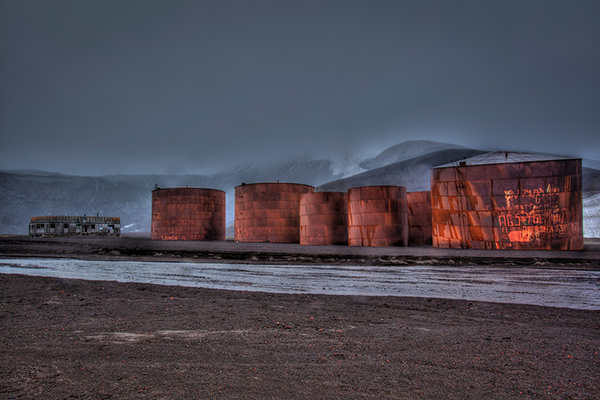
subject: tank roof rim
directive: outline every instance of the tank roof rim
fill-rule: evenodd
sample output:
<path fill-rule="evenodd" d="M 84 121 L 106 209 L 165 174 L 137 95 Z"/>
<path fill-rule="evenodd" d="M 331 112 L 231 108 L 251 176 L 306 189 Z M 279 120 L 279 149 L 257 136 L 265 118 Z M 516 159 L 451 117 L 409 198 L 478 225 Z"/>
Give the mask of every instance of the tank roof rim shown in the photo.
<path fill-rule="evenodd" d="M 219 189 L 208 188 L 202 187 L 169 187 L 161 188 L 163 187 L 159 187 L 152 190 L 152 192 L 154 192 L 160 190 L 170 190 L 189 189 L 196 190 L 200 189 L 201 190 L 205 190 L 221 192 L 226 193 L 226 191 Z"/>
<path fill-rule="evenodd" d="M 87 215 L 45 215 L 41 216 L 34 216 L 30 217 L 30 223 L 34 219 L 56 218 L 66 219 L 87 218 L 91 218 L 112 219 L 119 219 L 120 221 L 120 217 L 109 217 L 105 216 Z"/>
<path fill-rule="evenodd" d="M 565 156 L 561 156 L 545 154 L 529 153 L 510 151 L 494 151 L 467 158 L 436 166 L 430 167 L 430 169 L 461 167 L 472 167 L 492 165 L 515 164 L 521 164 L 539 162 L 564 161 L 581 161 L 583 158 Z M 510 159 L 502 160 L 501 157 L 503 154 L 507 155 L 520 156 L 539 157 L 537 159 L 525 160 L 527 159 L 519 160 Z M 499 160 L 493 160 L 489 162 L 481 162 L 492 156 L 500 156 Z M 470 160 L 475 160 L 476 164 L 468 164 Z M 460 165 L 461 162 L 467 163 L 464 165 Z"/>
<path fill-rule="evenodd" d="M 276 182 L 261 182 L 245 183 L 235 186 L 234 189 L 239 187 L 246 186 L 250 186 L 262 184 L 282 184 L 291 185 L 304 186 L 309 187 L 315 189 L 315 187 L 311 185 L 299 183 L 289 182 L 284 182 L 278 181 Z"/>
<path fill-rule="evenodd" d="M 307 194 L 313 194 L 326 193 L 347 194 L 347 191 L 316 191 L 312 193 L 304 193 Z"/>
<path fill-rule="evenodd" d="M 391 187 L 402 188 L 406 188 L 406 186 L 398 185 L 366 185 L 362 186 L 358 186 L 350 188 L 347 190 L 356 189 L 364 188 L 377 187 Z"/>

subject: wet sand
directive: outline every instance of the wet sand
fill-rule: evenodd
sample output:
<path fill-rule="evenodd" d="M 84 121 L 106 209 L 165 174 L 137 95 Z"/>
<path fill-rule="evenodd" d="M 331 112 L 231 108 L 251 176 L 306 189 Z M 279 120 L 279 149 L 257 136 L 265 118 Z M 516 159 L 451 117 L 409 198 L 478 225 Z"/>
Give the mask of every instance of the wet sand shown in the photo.
<path fill-rule="evenodd" d="M 594 311 L 523 305 L 422 298 L 277 294 L 126 283 L 36 277 L 0 274 L 0 399 L 162 399 L 309 399 L 409 399 L 418 398 L 441 399 L 540 399 L 600 398 L 600 311 Z M 143 239 L 124 239 L 116 250 L 101 240 L 21 240 L 7 244 L 8 237 L 0 239 L 0 254 L 5 255 L 119 258 L 193 258 L 193 251 L 184 247 L 158 249 L 162 256 L 126 254 L 129 247 L 135 252 L 149 251 Z M 592 248 L 587 254 L 546 256 L 547 265 L 560 258 L 560 269 L 582 265 L 595 270 L 597 252 Z M 380 253 L 376 251 L 350 254 L 373 263 L 402 259 L 396 248 Z M 258 258 L 274 253 L 281 257 L 312 257 L 299 252 L 274 252 L 271 245 Z M 526 253 L 515 265 L 538 256 Z M 479 259 L 500 258 L 501 254 L 481 255 Z M 414 253 L 410 257 L 430 257 Z M 91 254 L 101 248 L 104 254 Z M 501 262 L 509 264 L 510 255 Z"/>
<path fill-rule="evenodd" d="M 600 310 L 600 271 L 584 271 L 565 268 L 557 269 L 529 267 L 463 266 L 431 266 L 425 265 L 405 266 L 301 265 L 181 262 L 83 260 L 71 258 L 0 258 L 0 273 L 74 279 L 111 281 L 244 291 L 293 294 L 421 297 L 522 304 L 595 310 Z"/>
<path fill-rule="evenodd" d="M 244 263 L 343 265 L 370 265 L 393 266 L 416 265 L 469 265 L 526 266 L 588 270 L 600 270 L 600 239 L 585 239 L 584 251 L 525 251 L 503 250 L 445 249 L 434 248 L 430 246 L 416 247 L 361 247 L 339 246 L 310 246 L 295 244 L 216 242 L 156 241 L 140 235 L 124 237 L 97 237 L 91 236 L 31 238 L 25 235 L 0 235 L 0 256 L 5 258 L 18 257 L 56 257 L 96 260 L 177 261 Z"/>

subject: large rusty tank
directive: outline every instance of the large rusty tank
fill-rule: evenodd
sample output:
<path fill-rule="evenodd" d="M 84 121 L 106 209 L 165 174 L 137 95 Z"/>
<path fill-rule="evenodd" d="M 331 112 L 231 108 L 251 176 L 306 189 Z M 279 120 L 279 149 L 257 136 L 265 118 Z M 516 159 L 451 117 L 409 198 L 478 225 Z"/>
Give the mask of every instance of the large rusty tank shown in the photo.
<path fill-rule="evenodd" d="M 301 184 L 275 182 L 277 183 L 263 183 L 243 184 L 235 188 L 235 241 L 246 242 L 299 243 L 300 237 L 299 219 L 300 195 L 314 192 L 314 187 Z"/>
<path fill-rule="evenodd" d="M 309 245 L 347 245 L 348 241 L 348 216 L 347 193 L 337 192 L 316 192 L 302 194 L 300 200 L 300 244 Z"/>
<path fill-rule="evenodd" d="M 407 196 L 408 218 L 409 236 L 408 240 L 409 246 L 423 246 L 432 244 L 432 218 L 431 195 L 431 191 L 420 191 L 416 192 L 408 192 Z"/>
<path fill-rule="evenodd" d="M 431 174 L 433 246 L 449 248 L 552 250 L 583 250 L 582 159 L 563 158 L 552 156 L 507 152 L 493 152 L 454 163 L 432 168 Z"/>
<path fill-rule="evenodd" d="M 226 209 L 225 192 L 213 189 L 181 187 L 179 188 L 158 188 L 152 191 L 152 215 L 151 238 L 155 240 L 187 240 L 210 241 L 225 241 L 226 225 L 225 219 Z"/>
<path fill-rule="evenodd" d="M 386 246 L 408 246 L 408 229 L 406 188 L 399 186 L 368 186 L 348 189 L 348 245 L 353 246 L 371 246 L 375 247 Z"/>

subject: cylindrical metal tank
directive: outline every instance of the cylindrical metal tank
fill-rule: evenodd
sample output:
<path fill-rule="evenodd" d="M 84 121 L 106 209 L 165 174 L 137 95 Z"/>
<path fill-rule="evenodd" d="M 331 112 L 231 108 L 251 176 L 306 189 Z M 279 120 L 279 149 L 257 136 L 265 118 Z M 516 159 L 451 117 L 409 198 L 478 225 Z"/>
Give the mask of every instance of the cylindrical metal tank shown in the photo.
<path fill-rule="evenodd" d="M 302 194 L 300 200 L 300 244 L 309 245 L 347 245 L 348 241 L 348 216 L 347 193 L 337 192 L 316 192 Z"/>
<path fill-rule="evenodd" d="M 408 246 L 408 229 L 406 188 L 398 186 L 368 186 L 348 189 L 348 245 L 353 246 Z"/>
<path fill-rule="evenodd" d="M 420 191 L 418 192 L 411 192 L 407 193 L 408 218 L 409 234 L 409 246 L 423 246 L 432 244 L 432 218 L 431 195 L 431 191 Z"/>
<path fill-rule="evenodd" d="M 152 191 L 152 215 L 151 238 L 155 240 L 187 240 L 210 241 L 224 241 L 226 234 L 226 209 L 225 192 L 213 189 L 181 187 L 182 188 L 158 188 Z"/>
<path fill-rule="evenodd" d="M 235 188 L 235 241 L 246 242 L 299 243 L 300 238 L 299 219 L 300 196 L 304 193 L 314 193 L 314 187 L 301 184 L 276 182 L 278 183 L 265 183 L 243 184 Z"/>
<path fill-rule="evenodd" d="M 495 152 L 465 160 L 455 165 L 446 165 L 431 169 L 432 214 L 433 246 L 451 248 L 551 250 L 583 250 L 582 159 L 562 159 L 550 156 L 503 152 Z"/>

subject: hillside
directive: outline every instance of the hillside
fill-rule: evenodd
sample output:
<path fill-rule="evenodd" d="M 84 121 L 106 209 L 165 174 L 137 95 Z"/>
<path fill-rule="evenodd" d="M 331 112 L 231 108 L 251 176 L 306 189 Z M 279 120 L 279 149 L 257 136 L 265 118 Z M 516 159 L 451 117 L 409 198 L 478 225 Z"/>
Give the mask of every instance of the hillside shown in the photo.
<path fill-rule="evenodd" d="M 151 221 L 151 192 L 157 184 L 160 187 L 193 186 L 224 190 L 227 194 L 227 216 L 228 234 L 233 235 L 234 207 L 234 187 L 243 182 L 247 183 L 278 180 L 315 185 L 340 177 L 332 172 L 332 162 L 328 160 L 299 159 L 286 162 L 271 164 L 267 163 L 239 166 L 210 176 L 196 175 L 113 175 L 97 177 L 81 177 L 34 170 L 0 172 L 0 197 L 2 204 L 0 211 L 0 233 L 24 234 L 28 233 L 28 224 L 31 216 L 56 215 L 96 215 L 121 217 L 122 232 L 149 232 Z"/>
<path fill-rule="evenodd" d="M 405 185 L 409 191 L 429 190 L 430 168 L 473 156 L 485 152 L 448 144 L 426 141 L 409 141 L 390 147 L 373 159 L 362 161 L 316 160 L 308 158 L 279 162 L 265 162 L 242 165 L 211 175 L 112 175 L 93 177 L 77 176 L 34 170 L 0 171 L 0 234 L 27 234 L 29 220 L 32 216 L 53 215 L 90 215 L 115 216 L 121 218 L 123 232 L 149 232 L 151 220 L 151 192 L 155 186 L 164 187 L 192 186 L 226 190 L 228 236 L 233 236 L 234 208 L 234 188 L 242 183 L 276 181 L 301 183 L 316 186 L 318 191 L 346 191 L 351 187 L 371 185 Z M 584 200 L 584 232 L 587 237 L 600 237 L 600 170 L 583 167 Z M 358 164 L 370 167 L 398 159 L 402 160 L 345 178 L 347 171 L 360 171 Z"/>
<path fill-rule="evenodd" d="M 429 170 L 431 167 L 444 164 L 485 153 L 484 151 L 469 149 L 448 149 L 434 152 L 413 158 L 408 160 L 402 161 L 346 178 L 326 183 L 317 188 L 318 191 L 346 191 L 353 187 L 372 185 L 392 185 L 405 186 L 410 191 L 416 191 L 429 190 L 430 184 L 430 174 Z"/>
<path fill-rule="evenodd" d="M 444 150 L 459 149 L 469 149 L 463 146 L 426 140 L 412 140 L 403 142 L 386 149 L 374 158 L 362 161 L 359 166 L 367 170 L 371 170 L 379 168 L 402 161 L 428 154 Z"/>
<path fill-rule="evenodd" d="M 600 170 L 584 167 L 582 176 L 583 184 L 583 208 L 584 230 L 584 237 L 600 237 Z"/>
<path fill-rule="evenodd" d="M 0 172 L 0 197 L 2 201 L 2 206 L 0 212 L 0 233 L 27 233 L 29 221 L 32 216 L 57 215 L 96 215 L 116 217 L 120 217 L 123 230 L 131 232 L 149 229 L 151 217 L 151 200 L 146 189 L 142 187 L 122 182 L 112 182 L 103 178 L 49 174 L 41 175 L 13 174 Z"/>
<path fill-rule="evenodd" d="M 407 191 L 414 191 L 429 190 L 430 184 L 429 168 L 484 153 L 477 150 L 457 150 L 444 150 L 407 160 L 369 171 L 350 177 L 330 182 L 317 187 L 317 191 L 346 191 L 353 187 L 372 185 L 397 185 L 407 187 Z M 582 175 L 583 191 L 584 237 L 600 237 L 600 170 L 584 167 Z"/>
<path fill-rule="evenodd" d="M 237 166 L 209 176 L 195 175 L 178 176 L 174 175 L 114 175 L 101 177 L 114 182 L 125 182 L 145 188 L 150 192 L 157 185 L 164 188 L 189 186 L 200 187 L 222 190 L 226 192 L 227 211 L 226 220 L 228 237 L 233 235 L 235 193 L 234 188 L 242 183 L 271 182 L 277 181 L 301 183 L 315 186 L 342 176 L 334 172 L 332 160 L 315 160 L 307 158 L 275 163 L 256 163 Z M 148 215 L 152 212 L 148 209 Z"/>

